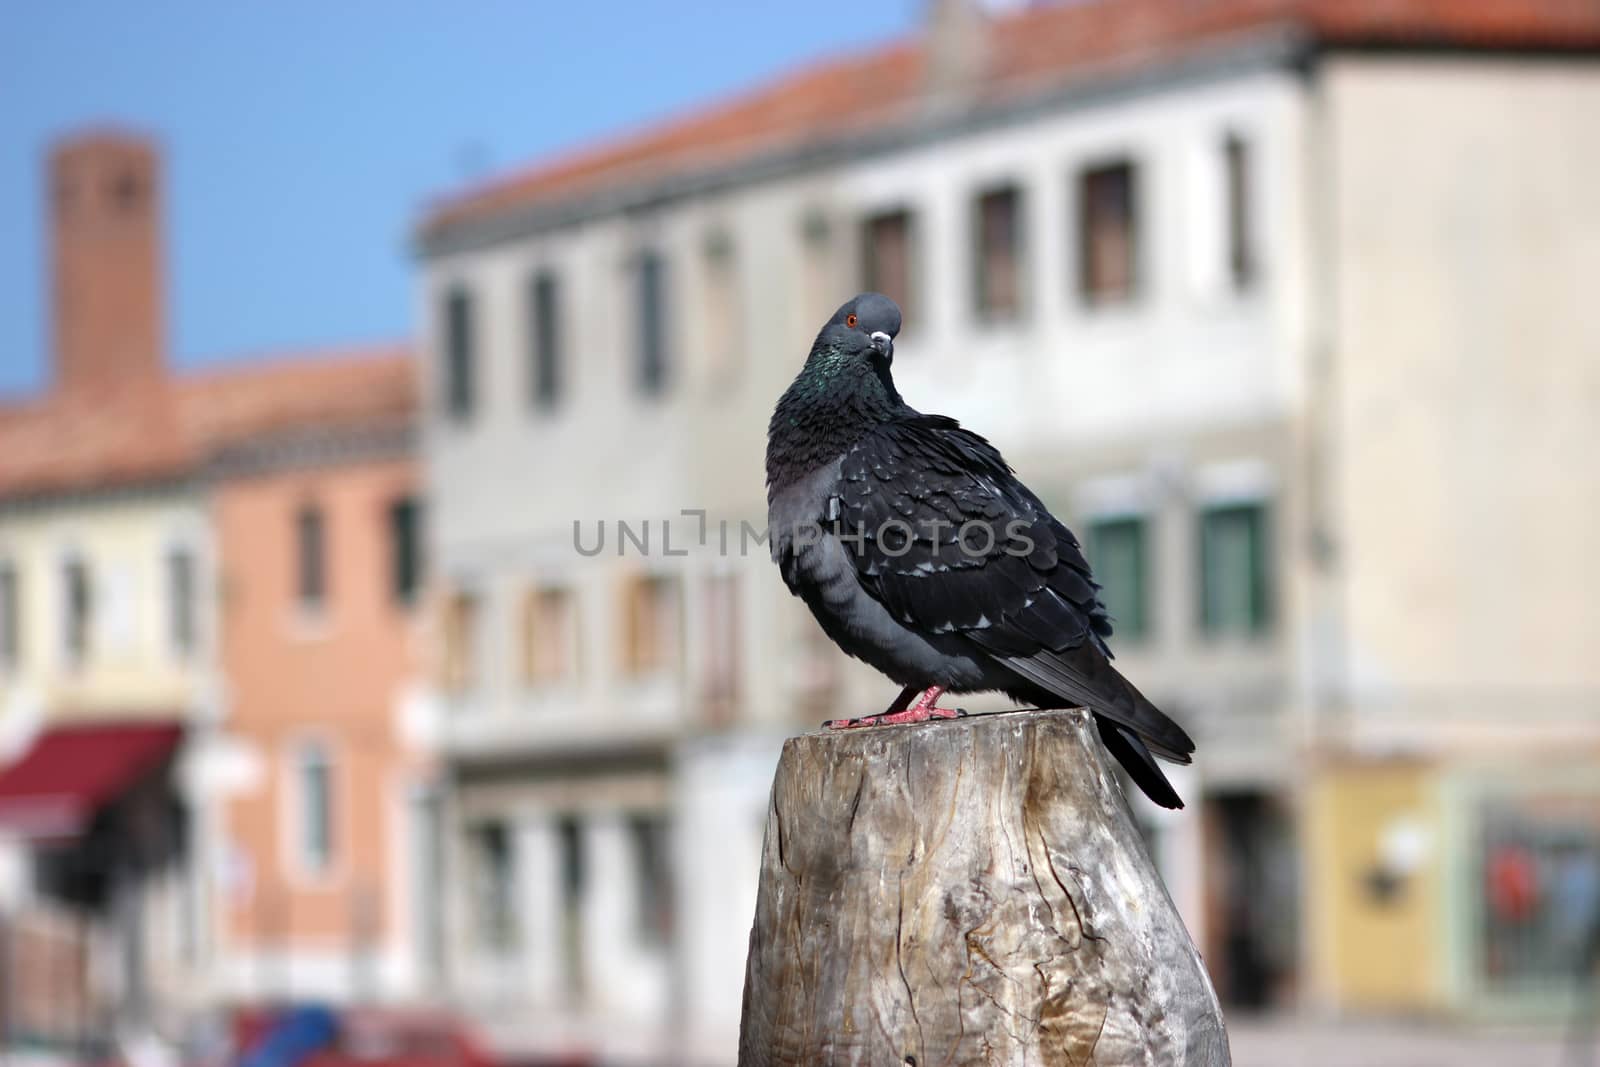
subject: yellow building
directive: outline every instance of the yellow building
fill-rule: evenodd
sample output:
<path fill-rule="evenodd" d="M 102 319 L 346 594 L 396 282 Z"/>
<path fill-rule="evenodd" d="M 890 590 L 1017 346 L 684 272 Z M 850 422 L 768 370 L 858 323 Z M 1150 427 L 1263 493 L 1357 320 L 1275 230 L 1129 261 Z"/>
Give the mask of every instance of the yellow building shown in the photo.
<path fill-rule="evenodd" d="M 208 683 L 204 676 L 208 628 L 197 586 L 207 572 L 204 518 L 194 497 L 180 490 L 137 491 L 56 501 L 0 505 L 0 574 L 8 589 L 7 659 L 0 689 L 7 737 L 26 731 L 43 714 L 68 718 L 100 718 L 132 715 L 181 716 L 195 708 Z"/>

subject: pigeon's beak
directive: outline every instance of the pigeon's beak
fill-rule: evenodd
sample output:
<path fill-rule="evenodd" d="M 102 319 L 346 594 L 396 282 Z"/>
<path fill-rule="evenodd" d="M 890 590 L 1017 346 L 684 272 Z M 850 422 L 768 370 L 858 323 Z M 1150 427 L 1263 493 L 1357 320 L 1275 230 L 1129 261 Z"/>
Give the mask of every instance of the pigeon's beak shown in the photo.
<path fill-rule="evenodd" d="M 892 356 L 893 340 L 890 335 L 882 331 L 876 331 L 871 334 L 871 341 L 874 348 L 879 354 L 887 358 Z"/>

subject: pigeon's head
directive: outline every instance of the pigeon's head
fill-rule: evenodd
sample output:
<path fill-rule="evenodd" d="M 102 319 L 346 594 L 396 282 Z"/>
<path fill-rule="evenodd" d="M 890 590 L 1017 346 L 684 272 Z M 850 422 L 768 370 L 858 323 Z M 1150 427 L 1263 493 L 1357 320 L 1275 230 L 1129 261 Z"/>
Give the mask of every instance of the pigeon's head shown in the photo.
<path fill-rule="evenodd" d="M 780 399 L 774 417 L 771 441 L 782 440 L 793 445 L 795 436 L 815 435 L 816 426 L 831 426 L 835 432 L 823 443 L 836 444 L 843 433 L 892 416 L 905 406 L 892 380 L 891 367 L 894 339 L 901 326 L 901 311 L 890 298 L 876 293 L 862 293 L 841 306 L 821 328 L 797 376 Z"/>
<path fill-rule="evenodd" d="M 900 310 L 893 300 L 881 294 L 869 292 L 858 295 L 840 307 L 824 327 L 818 338 L 818 344 L 844 354 L 868 356 L 886 365 L 892 360 L 894 340 L 900 330 L 902 318 Z"/>

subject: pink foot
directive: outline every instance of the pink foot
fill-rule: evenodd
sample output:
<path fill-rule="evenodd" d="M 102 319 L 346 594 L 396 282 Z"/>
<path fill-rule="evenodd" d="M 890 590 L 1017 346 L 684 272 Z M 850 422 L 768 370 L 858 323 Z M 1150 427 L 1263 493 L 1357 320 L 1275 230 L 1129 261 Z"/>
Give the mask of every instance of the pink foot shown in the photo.
<path fill-rule="evenodd" d="M 966 716 L 964 709 L 944 708 L 936 706 L 937 699 L 944 691 L 942 687 L 935 686 L 923 691 L 912 704 L 903 711 L 886 713 L 851 719 L 828 720 L 822 725 L 827 729 L 849 729 L 873 726 L 910 724 L 938 719 L 953 719 Z"/>

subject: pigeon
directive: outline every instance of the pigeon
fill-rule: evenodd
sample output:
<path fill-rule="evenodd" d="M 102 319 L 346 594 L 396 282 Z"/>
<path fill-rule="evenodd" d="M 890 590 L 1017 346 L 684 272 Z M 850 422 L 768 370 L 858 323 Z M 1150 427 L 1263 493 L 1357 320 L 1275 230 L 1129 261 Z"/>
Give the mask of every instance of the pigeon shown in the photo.
<path fill-rule="evenodd" d="M 959 718 L 965 711 L 937 706 L 940 695 L 995 691 L 1041 710 L 1085 706 L 1094 713 L 1101 741 L 1153 803 L 1172 809 L 1184 806 L 1154 757 L 1188 765 L 1195 746 L 1186 732 L 1145 697 L 1110 664 L 1112 624 L 1077 539 L 1018 478 L 993 445 L 952 418 L 920 412 L 902 400 L 891 375 L 894 342 L 903 320 L 898 306 L 884 294 L 862 293 L 840 307 L 819 332 L 797 377 L 779 399 L 770 422 L 766 458 L 770 551 L 789 590 L 804 601 L 829 639 L 905 688 L 882 713 L 823 724 L 833 730 Z"/>

